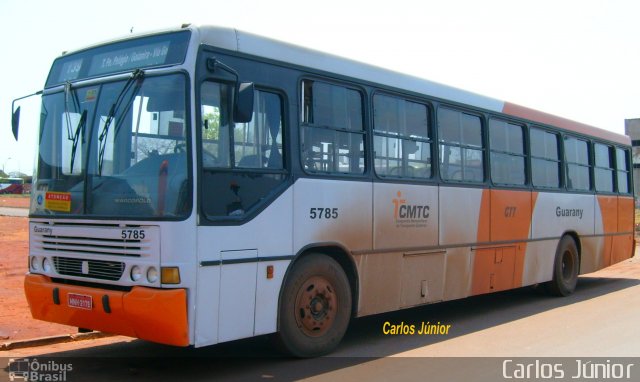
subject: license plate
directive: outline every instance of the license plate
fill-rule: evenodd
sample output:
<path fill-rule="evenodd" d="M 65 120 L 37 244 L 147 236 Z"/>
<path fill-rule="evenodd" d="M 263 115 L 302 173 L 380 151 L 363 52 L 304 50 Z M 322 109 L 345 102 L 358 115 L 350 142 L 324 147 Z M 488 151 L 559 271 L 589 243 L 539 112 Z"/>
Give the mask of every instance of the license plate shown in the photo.
<path fill-rule="evenodd" d="M 83 295 L 70 293 L 68 296 L 68 306 L 81 309 L 92 310 L 92 296 L 88 295 Z"/>

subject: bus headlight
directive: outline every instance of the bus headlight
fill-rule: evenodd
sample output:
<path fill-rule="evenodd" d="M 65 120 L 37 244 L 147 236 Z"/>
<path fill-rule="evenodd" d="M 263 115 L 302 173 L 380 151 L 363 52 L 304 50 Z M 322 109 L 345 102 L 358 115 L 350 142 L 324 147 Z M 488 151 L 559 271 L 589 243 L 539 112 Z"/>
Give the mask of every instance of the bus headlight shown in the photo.
<path fill-rule="evenodd" d="M 130 274 L 132 281 L 138 281 L 142 276 L 142 271 L 140 267 L 136 265 L 132 267 Z"/>
<path fill-rule="evenodd" d="M 150 267 L 147 271 L 147 281 L 150 283 L 155 283 L 158 279 L 159 274 L 157 269 L 154 267 Z"/>
<path fill-rule="evenodd" d="M 35 257 L 31 257 L 31 263 L 30 261 L 31 269 L 34 270 L 38 270 L 39 268 L 38 260 L 37 257 L 33 256 Z"/>
<path fill-rule="evenodd" d="M 49 259 L 45 257 L 43 260 L 42 265 L 43 270 L 46 272 L 50 272 L 52 268 L 51 265 L 51 263 Z"/>

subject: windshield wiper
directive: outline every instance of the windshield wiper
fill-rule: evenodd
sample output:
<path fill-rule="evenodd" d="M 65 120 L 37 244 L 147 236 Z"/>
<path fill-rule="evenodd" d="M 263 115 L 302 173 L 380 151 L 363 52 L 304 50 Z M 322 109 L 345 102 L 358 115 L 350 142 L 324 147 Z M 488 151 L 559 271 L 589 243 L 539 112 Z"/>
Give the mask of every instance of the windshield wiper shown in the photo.
<path fill-rule="evenodd" d="M 80 133 L 82 130 L 84 138 L 84 133 L 87 117 L 87 110 L 83 110 L 81 117 L 76 127 L 74 135 L 72 139 L 72 148 L 70 164 L 70 174 L 74 173 L 73 172 L 74 164 L 76 153 L 77 146 L 79 141 Z"/>
<path fill-rule="evenodd" d="M 74 131 L 71 126 L 72 126 L 69 108 L 68 106 L 70 94 L 73 98 L 76 111 L 80 109 L 80 104 L 77 95 L 70 82 L 66 82 L 64 90 L 65 95 L 64 108 L 64 112 L 66 117 L 67 127 L 67 139 L 72 141 L 72 149 L 71 156 L 69 173 L 73 174 L 74 165 L 77 147 L 79 142 L 80 132 L 84 130 L 87 118 L 87 110 L 84 110 L 81 115 L 80 119 Z"/>
<path fill-rule="evenodd" d="M 98 174 L 100 177 L 102 172 L 104 155 L 107 143 L 106 139 L 111 125 L 116 114 L 120 108 L 128 91 L 135 82 L 135 87 L 126 105 L 125 110 L 126 110 L 140 88 L 144 79 L 144 71 L 140 69 L 136 69 L 131 75 L 125 84 L 112 105 L 107 116 L 102 130 L 98 138 L 99 142 Z"/>

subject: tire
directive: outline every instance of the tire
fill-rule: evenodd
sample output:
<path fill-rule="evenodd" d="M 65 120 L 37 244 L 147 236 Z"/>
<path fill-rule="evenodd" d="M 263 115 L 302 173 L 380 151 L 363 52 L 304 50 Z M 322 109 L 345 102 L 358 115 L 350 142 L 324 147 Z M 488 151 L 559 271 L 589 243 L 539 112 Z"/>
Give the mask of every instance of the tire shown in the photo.
<path fill-rule="evenodd" d="M 349 282 L 341 266 L 334 260 L 328 256 L 320 254 L 311 254 L 302 258 L 294 264 L 290 274 L 286 279 L 281 297 L 279 312 L 279 331 L 277 335 L 278 344 L 286 352 L 297 357 L 314 357 L 326 354 L 334 350 L 342 339 L 347 329 L 351 316 L 352 298 Z"/>
<path fill-rule="evenodd" d="M 556 252 L 554 264 L 553 277 L 551 281 L 547 283 L 547 289 L 550 294 L 556 296 L 567 296 L 573 293 L 576 287 L 577 283 L 580 265 L 579 257 L 577 247 L 573 238 L 569 236 L 565 236 L 561 239 Z"/>

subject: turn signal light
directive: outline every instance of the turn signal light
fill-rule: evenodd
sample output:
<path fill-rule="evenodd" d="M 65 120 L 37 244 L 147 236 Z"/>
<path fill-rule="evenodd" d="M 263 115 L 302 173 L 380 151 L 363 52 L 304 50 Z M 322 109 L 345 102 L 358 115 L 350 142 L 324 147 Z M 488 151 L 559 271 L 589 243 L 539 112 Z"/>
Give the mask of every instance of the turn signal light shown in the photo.
<path fill-rule="evenodd" d="M 274 276 L 274 266 L 272 265 L 268 265 L 266 269 L 266 278 L 268 279 L 272 279 Z"/>
<path fill-rule="evenodd" d="M 161 270 L 161 283 L 164 284 L 178 284 L 182 281 L 180 281 L 180 277 L 179 268 L 177 267 L 162 267 Z"/>

